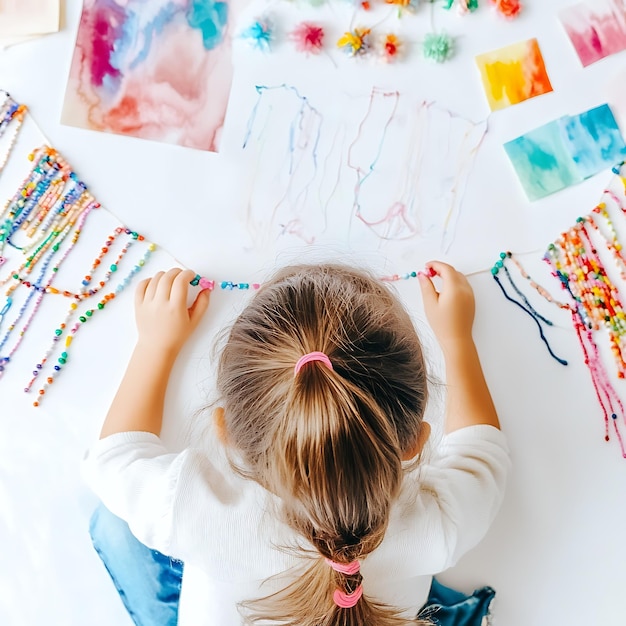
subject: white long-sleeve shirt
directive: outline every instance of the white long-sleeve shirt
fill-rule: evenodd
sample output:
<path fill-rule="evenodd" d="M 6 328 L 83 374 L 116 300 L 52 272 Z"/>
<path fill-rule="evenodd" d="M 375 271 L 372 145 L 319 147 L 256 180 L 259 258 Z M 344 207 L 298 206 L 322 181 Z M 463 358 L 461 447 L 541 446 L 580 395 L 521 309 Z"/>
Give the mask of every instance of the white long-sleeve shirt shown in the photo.
<path fill-rule="evenodd" d="M 265 579 L 306 562 L 296 553 L 280 549 L 303 541 L 275 515 L 277 499 L 257 484 L 233 473 L 219 444 L 210 452 L 189 448 L 179 453 L 169 453 L 156 435 L 143 432 L 116 433 L 97 442 L 87 454 L 82 468 L 86 481 L 110 511 L 127 521 L 134 535 L 146 545 L 185 562 L 179 614 L 179 626 L 239 626 L 243 621 L 236 608 L 239 601 L 260 597 L 286 586 L 288 579 L 262 584 Z M 428 461 L 405 475 L 401 492 L 392 509 L 389 526 L 382 544 L 361 562 L 364 594 L 405 611 L 404 615 L 414 617 L 427 598 L 432 575 L 448 568 L 484 537 L 501 504 L 510 463 L 504 435 L 495 427 L 480 425 L 461 429 L 445 436 Z"/>

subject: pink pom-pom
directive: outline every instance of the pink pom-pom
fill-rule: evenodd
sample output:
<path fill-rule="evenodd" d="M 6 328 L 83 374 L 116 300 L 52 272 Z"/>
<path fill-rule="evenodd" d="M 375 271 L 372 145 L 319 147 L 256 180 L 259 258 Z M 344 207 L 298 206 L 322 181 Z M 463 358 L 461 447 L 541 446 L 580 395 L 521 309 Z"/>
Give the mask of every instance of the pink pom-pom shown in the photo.
<path fill-rule="evenodd" d="M 510 18 L 514 18 L 518 16 L 521 10 L 521 4 L 520 0 L 491 0 L 497 10 L 505 17 Z"/>
<path fill-rule="evenodd" d="M 318 25 L 306 22 L 301 22 L 291 33 L 291 38 L 295 45 L 296 49 L 300 52 L 311 54 L 318 54 L 322 49 L 324 41 L 324 29 Z"/>

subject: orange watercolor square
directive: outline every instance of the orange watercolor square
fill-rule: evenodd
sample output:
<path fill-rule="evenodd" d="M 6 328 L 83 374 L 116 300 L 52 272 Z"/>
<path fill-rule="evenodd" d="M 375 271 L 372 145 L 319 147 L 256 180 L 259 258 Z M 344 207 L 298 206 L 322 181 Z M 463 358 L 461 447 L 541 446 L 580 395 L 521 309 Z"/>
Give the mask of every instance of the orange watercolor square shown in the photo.
<path fill-rule="evenodd" d="M 549 92 L 553 90 L 545 65 L 537 39 L 530 39 L 487 53 L 477 56 L 476 59 L 489 105 L 492 111 L 499 110 Z"/>

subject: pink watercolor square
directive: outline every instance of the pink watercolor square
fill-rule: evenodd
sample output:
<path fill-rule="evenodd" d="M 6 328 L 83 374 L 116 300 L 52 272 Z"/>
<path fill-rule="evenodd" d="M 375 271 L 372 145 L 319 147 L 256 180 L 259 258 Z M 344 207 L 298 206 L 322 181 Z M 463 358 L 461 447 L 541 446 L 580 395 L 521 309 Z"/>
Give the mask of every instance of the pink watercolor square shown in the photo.
<path fill-rule="evenodd" d="M 559 12 L 560 19 L 584 67 L 596 62 L 608 56 L 626 50 L 626 2 L 622 0 L 591 0 L 587 2 L 582 2 Z"/>

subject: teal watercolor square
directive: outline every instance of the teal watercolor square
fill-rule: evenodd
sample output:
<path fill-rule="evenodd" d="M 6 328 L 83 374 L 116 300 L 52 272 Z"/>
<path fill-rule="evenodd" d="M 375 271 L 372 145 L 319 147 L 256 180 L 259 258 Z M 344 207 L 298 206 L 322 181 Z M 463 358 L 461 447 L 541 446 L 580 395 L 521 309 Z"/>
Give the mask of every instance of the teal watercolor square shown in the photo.
<path fill-rule="evenodd" d="M 608 104 L 604 104 L 579 115 L 561 118 L 559 122 L 567 148 L 581 175 L 585 179 L 611 167 L 625 158 L 626 154 L 626 147 L 619 128 L 612 112 Z"/>
<path fill-rule="evenodd" d="M 511 162 L 530 201 L 535 201 L 582 181 L 583 179 L 564 141 L 561 125 L 561 120 L 557 120 L 536 129 L 505 144 L 504 147 Z"/>

